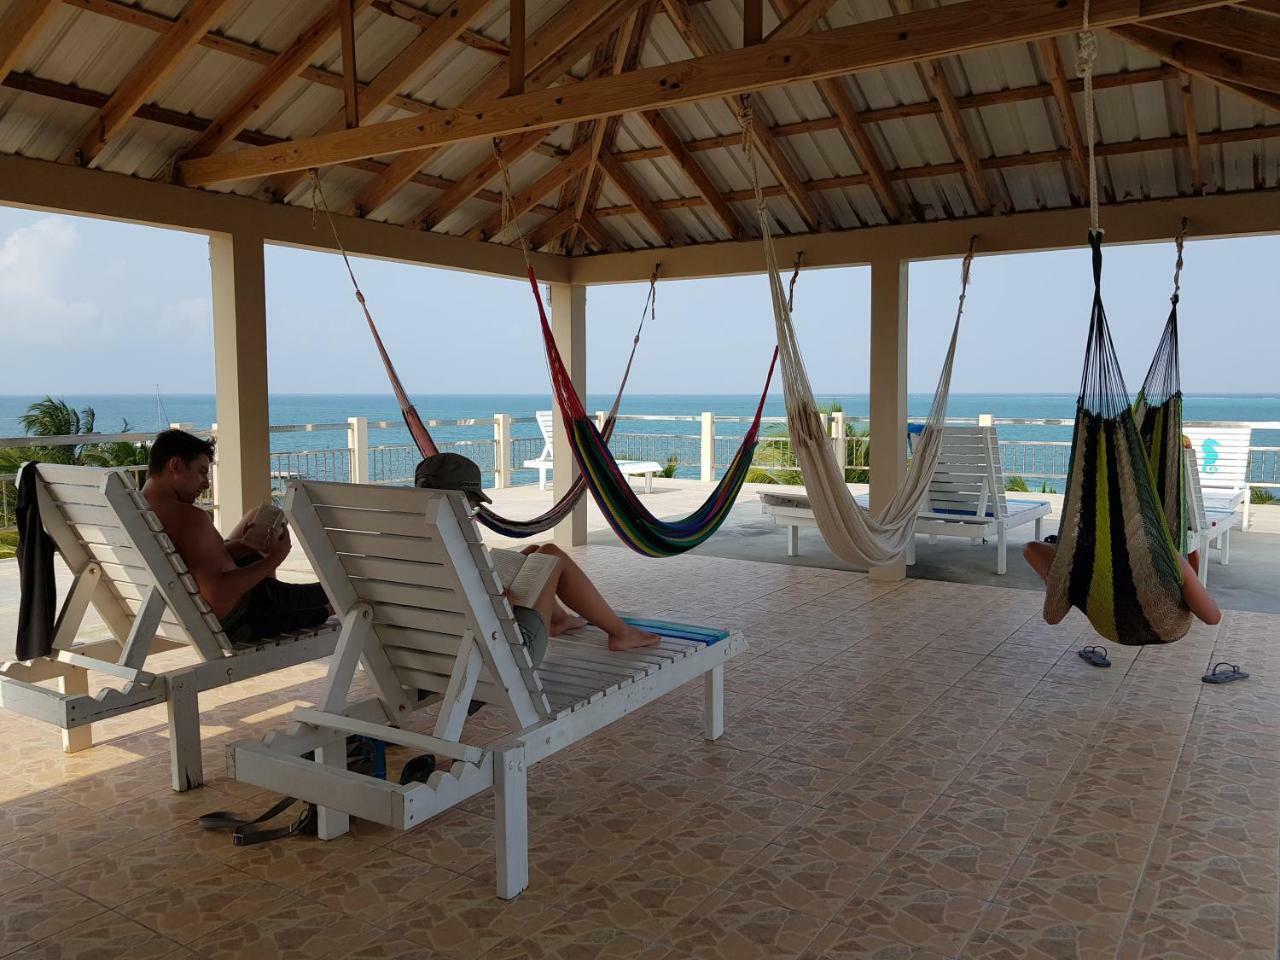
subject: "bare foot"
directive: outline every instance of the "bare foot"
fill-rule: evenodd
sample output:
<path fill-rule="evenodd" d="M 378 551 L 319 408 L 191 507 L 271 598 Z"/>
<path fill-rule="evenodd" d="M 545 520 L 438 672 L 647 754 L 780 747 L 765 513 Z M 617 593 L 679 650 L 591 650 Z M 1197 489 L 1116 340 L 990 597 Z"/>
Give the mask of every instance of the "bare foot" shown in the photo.
<path fill-rule="evenodd" d="M 588 622 L 585 618 L 577 616 L 554 617 L 549 630 L 551 636 L 558 636 L 564 633 L 586 626 Z"/>
<path fill-rule="evenodd" d="M 660 643 L 660 639 L 658 635 L 640 630 L 633 626 L 627 625 L 623 633 L 609 636 L 608 646 L 611 651 L 619 651 L 654 646 Z"/>

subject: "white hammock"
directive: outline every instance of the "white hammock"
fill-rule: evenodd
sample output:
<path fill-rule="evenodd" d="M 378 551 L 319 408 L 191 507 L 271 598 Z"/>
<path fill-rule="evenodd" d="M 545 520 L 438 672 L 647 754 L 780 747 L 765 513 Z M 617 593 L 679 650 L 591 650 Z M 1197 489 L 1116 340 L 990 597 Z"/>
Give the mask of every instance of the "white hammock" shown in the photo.
<path fill-rule="evenodd" d="M 791 447 L 802 470 L 807 494 L 819 529 L 832 552 L 850 565 L 871 566 L 893 563 L 904 556 L 912 539 L 915 518 L 926 495 L 941 451 L 942 429 L 973 250 L 972 245 L 963 263 L 961 292 L 955 322 L 921 443 L 916 447 L 904 481 L 885 508 L 873 513 L 859 505 L 845 483 L 844 468 L 837 461 L 830 438 L 824 430 L 798 344 L 770 230 L 769 219 L 756 173 L 755 156 L 747 147 L 771 291 Z M 750 137 L 744 136 L 744 144 L 750 145 Z"/>

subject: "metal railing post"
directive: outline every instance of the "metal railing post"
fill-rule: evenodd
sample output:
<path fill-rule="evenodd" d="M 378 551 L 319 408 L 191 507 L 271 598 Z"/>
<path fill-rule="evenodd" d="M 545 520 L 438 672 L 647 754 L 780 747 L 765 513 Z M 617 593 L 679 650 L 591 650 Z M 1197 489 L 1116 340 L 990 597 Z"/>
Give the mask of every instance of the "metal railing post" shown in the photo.
<path fill-rule="evenodd" d="M 704 482 L 715 482 L 715 412 L 702 412 L 701 419 L 700 480 Z"/>
<path fill-rule="evenodd" d="M 511 415 L 504 413 L 494 413 L 494 489 L 502 489 L 512 485 L 511 469 Z"/>
<path fill-rule="evenodd" d="M 349 475 L 351 483 L 364 484 L 369 483 L 370 475 L 368 428 L 368 421 L 366 417 L 350 417 L 348 421 L 348 448 L 350 464 Z"/>
<path fill-rule="evenodd" d="M 993 415 L 984 413 L 985 414 L 979 414 L 978 421 L 978 426 L 987 426 L 985 427 L 993 426 Z"/>

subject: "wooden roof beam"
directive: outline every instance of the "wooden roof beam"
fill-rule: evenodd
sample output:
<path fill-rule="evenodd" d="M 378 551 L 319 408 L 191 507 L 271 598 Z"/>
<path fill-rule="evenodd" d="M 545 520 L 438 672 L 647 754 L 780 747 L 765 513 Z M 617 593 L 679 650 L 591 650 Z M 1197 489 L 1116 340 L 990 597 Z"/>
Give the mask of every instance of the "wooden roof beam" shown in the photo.
<path fill-rule="evenodd" d="M 546 62 L 618 0 L 579 0 L 556 13 L 526 40 L 525 52 L 528 68 L 535 71 Z M 370 215 L 386 202 L 439 152 L 439 145 L 429 145 L 422 149 L 408 151 L 393 159 L 386 172 L 364 187 L 344 212 Z M 488 73 L 456 109 L 468 113 L 503 96 L 509 83 L 509 75 L 505 65 L 499 65 Z M 518 128 L 506 132 L 510 134 L 522 132 Z"/>
<path fill-rule="evenodd" d="M 412 23 L 425 31 L 440 16 L 449 14 L 447 10 L 438 16 L 399 0 L 374 0 L 372 7 L 384 14 Z M 509 56 L 508 46 L 468 27 L 456 38 L 458 42 L 484 53 L 503 58 Z"/>
<path fill-rule="evenodd" d="M 611 34 L 607 40 L 597 46 L 592 56 L 587 73 L 588 77 L 604 76 L 612 72 L 616 51 L 620 56 L 629 42 L 638 11 L 638 7 L 624 19 L 618 30 Z M 581 148 L 588 151 L 594 140 L 595 131 L 607 125 L 605 120 L 582 121 L 574 125 L 571 143 L 574 150 Z M 576 207 L 577 195 L 584 189 L 580 170 L 559 187 L 559 195 L 555 204 L 558 211 L 570 207 Z M 548 250 L 553 253 L 563 254 L 575 240 L 578 230 L 576 218 L 573 225 L 556 239 Z"/>
<path fill-rule="evenodd" d="M 1078 121 L 1073 95 L 1057 41 L 1053 38 L 1043 38 L 1037 44 L 1050 83 L 1071 158 L 1071 165 L 1077 185 L 1079 199 L 1086 203 L 1089 199 L 1089 179 L 1087 165 L 1087 146 Z"/>
<path fill-rule="evenodd" d="M 493 0 L 455 0 L 446 9 L 386 64 L 359 95 L 359 115 L 366 117 L 389 102 L 412 78 L 425 69 Z M 305 170 L 272 177 L 261 189 L 265 195 L 283 200 L 306 179 Z M 343 130 L 347 123 L 347 112 L 342 108 L 320 127 L 317 135 Z"/>
<path fill-rule="evenodd" d="M 827 78 L 817 81 L 819 91 L 837 121 L 844 138 L 860 168 L 868 174 L 871 187 L 889 221 L 896 222 L 902 219 L 902 211 L 896 195 L 887 177 L 874 143 L 859 117 L 856 106 L 840 78 Z M 805 3 L 800 0 L 773 0 L 777 9 L 789 18 L 783 25 L 803 23 L 805 16 L 818 13 L 814 3 Z M 814 16 L 812 21 L 816 23 L 818 16 Z"/>
<path fill-rule="evenodd" d="M 322 47 L 340 31 L 340 17 L 337 7 L 331 7 L 302 32 L 288 47 L 281 51 L 253 83 L 248 86 L 234 102 L 213 121 L 205 132 L 184 154 L 189 157 L 209 155 L 236 138 L 257 111 L 288 82 L 298 76 Z M 366 7 L 371 0 L 358 0 L 358 6 Z"/>
<path fill-rule="evenodd" d="M 1113 32 L 1125 41 L 1148 51 L 1187 72 L 1227 87 L 1245 97 L 1272 109 L 1280 109 L 1280 62 L 1246 53 L 1230 52 L 1208 44 L 1177 38 L 1143 27 L 1130 25 L 1113 28 Z"/>
<path fill-rule="evenodd" d="M 619 22 L 631 12 L 626 8 L 635 0 L 624 0 L 613 5 L 604 16 L 583 25 L 581 31 L 531 72 L 524 80 L 524 87 L 530 91 L 547 88 L 566 75 L 575 63 L 616 29 Z M 459 179 L 453 188 L 436 198 L 411 221 L 412 225 L 424 229 L 432 229 L 499 173 L 499 164 L 496 157 L 488 156 Z M 501 147 L 503 161 L 510 167 L 542 141 L 548 131 L 538 130 L 533 132 L 504 138 Z"/>
<path fill-rule="evenodd" d="M 602 171 L 635 209 L 664 246 L 674 246 L 677 241 L 655 204 L 648 197 L 622 165 L 618 163 L 607 153 L 602 153 L 598 159 Z"/>
<path fill-rule="evenodd" d="M 566 88 L 477 103 L 424 116 L 391 121 L 294 141 L 282 148 L 258 148 L 180 162 L 182 180 L 192 187 L 326 165 L 363 157 L 422 152 L 437 147 L 606 116 L 653 109 L 930 58 L 1005 43 L 1027 41 L 1074 30 L 1079 20 L 1081 0 L 971 0 L 955 4 L 743 49 L 695 57 L 680 62 L 592 80 Z M 1092 22 L 1098 29 L 1129 24 L 1213 5 L 1204 0 L 1093 0 Z M 575 9 L 588 0 L 575 0 Z"/>
<path fill-rule="evenodd" d="M 106 105 L 92 116 L 72 143 L 65 148 L 59 159 L 63 162 L 90 165 L 110 139 L 118 133 L 154 90 L 169 76 L 183 56 L 199 42 L 225 10 L 231 0 L 189 0 L 173 26 L 154 43 L 147 53 L 127 74 Z"/>
<path fill-rule="evenodd" d="M 519 218 L 585 168 L 591 157 L 591 143 L 584 143 L 576 149 L 565 159 L 549 170 L 527 187 L 514 195 L 512 199 L 512 213 L 515 218 Z M 483 240 L 493 239 L 501 241 L 505 232 L 502 210 L 497 210 L 467 233 L 468 239 Z"/>
<path fill-rule="evenodd" d="M 345 127 L 350 129 L 360 125 L 360 98 L 356 44 L 355 20 L 357 12 L 357 0 L 336 0 L 339 15 L 341 59 L 344 82 L 343 90 Z"/>
<path fill-rule="evenodd" d="M 60 6 L 59 0 L 16 0 L 0 21 L 0 81 L 7 76 Z"/>
<path fill-rule="evenodd" d="M 1236 7 L 1228 6 L 1213 10 L 1200 11 L 1153 21 L 1150 28 L 1160 32 L 1272 60 L 1280 60 L 1280 22 L 1273 16 Z"/>
<path fill-rule="evenodd" d="M 1200 138 L 1194 98 L 1193 81 L 1190 74 L 1182 73 L 1180 83 L 1188 157 L 1188 166 L 1191 182 L 1191 192 L 1198 195 L 1203 193 L 1204 187 L 1200 158 Z"/>
<path fill-rule="evenodd" d="M 662 145 L 664 150 L 690 181 L 696 190 L 707 202 L 715 218 L 731 239 L 740 239 L 743 234 L 743 228 L 734 212 L 708 173 L 685 147 L 673 127 L 658 111 L 645 111 L 640 114 L 646 125 Z"/>
<path fill-rule="evenodd" d="M 567 207 L 557 212 L 532 231 L 527 238 L 527 242 L 530 249 L 536 251 L 541 249 L 568 231 L 573 224 L 573 216 L 574 212 L 571 207 Z"/>

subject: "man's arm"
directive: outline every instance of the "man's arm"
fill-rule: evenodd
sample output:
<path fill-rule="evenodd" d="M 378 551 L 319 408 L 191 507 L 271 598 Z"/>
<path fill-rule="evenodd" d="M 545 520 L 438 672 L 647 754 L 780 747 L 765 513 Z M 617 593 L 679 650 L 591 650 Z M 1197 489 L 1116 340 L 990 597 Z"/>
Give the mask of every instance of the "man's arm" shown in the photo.
<path fill-rule="evenodd" d="M 246 593 L 259 583 L 273 575 L 290 551 L 291 543 L 286 527 L 279 539 L 273 541 L 267 555 L 256 562 L 242 567 L 234 566 L 227 570 L 225 560 L 227 551 L 221 538 L 211 523 L 190 550 L 180 550 L 205 599 L 219 616 L 225 616 Z"/>

